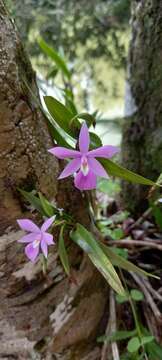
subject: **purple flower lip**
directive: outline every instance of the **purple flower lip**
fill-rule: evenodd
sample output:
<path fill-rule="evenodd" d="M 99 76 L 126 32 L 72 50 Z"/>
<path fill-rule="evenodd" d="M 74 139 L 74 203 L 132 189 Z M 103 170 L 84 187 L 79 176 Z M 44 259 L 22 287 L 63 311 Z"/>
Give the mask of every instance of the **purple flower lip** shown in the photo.
<path fill-rule="evenodd" d="M 60 175 L 58 179 L 62 179 L 76 173 L 74 183 L 77 188 L 81 190 L 88 190 L 95 189 L 97 184 L 97 176 L 101 177 L 108 178 L 108 174 L 98 160 L 96 160 L 96 157 L 101 158 L 110 158 L 114 155 L 119 152 L 119 148 L 109 145 L 103 146 L 93 150 L 89 151 L 89 147 L 90 141 L 88 128 L 85 122 L 84 122 L 81 128 L 79 136 L 79 151 L 75 150 L 71 150 L 63 147 L 55 147 L 48 150 L 51 154 L 55 155 L 58 159 L 65 159 L 69 158 L 72 159 L 64 169 Z"/>
<path fill-rule="evenodd" d="M 25 248 L 25 253 L 29 260 L 30 260 L 34 263 L 41 251 L 46 258 L 47 258 L 48 254 L 48 246 L 54 244 L 53 235 L 49 234 L 47 231 L 50 226 L 51 226 L 55 219 L 55 216 L 52 216 L 52 217 L 44 221 L 44 222 L 40 228 L 33 222 L 31 220 L 27 219 L 18 219 L 17 222 L 20 228 L 25 231 L 29 232 L 28 234 L 23 236 L 18 242 L 23 243 L 28 243 Z"/>

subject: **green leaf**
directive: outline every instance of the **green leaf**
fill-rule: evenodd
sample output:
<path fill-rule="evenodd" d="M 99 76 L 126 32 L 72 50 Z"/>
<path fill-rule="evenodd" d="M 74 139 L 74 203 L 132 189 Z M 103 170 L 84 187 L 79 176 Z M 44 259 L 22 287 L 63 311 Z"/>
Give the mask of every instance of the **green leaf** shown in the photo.
<path fill-rule="evenodd" d="M 145 336 L 143 337 L 142 337 L 141 341 L 142 345 L 148 344 L 149 343 L 153 341 L 154 341 L 155 337 L 154 339 L 154 336 Z"/>
<path fill-rule="evenodd" d="M 130 339 L 127 345 L 127 350 L 131 353 L 138 351 L 138 349 L 139 349 L 141 345 L 138 337 L 134 337 Z"/>
<path fill-rule="evenodd" d="M 111 287 L 118 293 L 124 296 L 125 292 L 125 291 L 117 274 L 111 263 L 107 257 L 102 250 L 99 243 L 95 240 L 90 232 L 85 229 L 82 225 L 78 224 L 77 225 L 77 229 L 71 233 L 71 236 L 72 240 L 76 243 L 86 252 L 93 263 L 105 278 Z"/>
<path fill-rule="evenodd" d="M 120 185 L 116 182 L 110 179 L 99 178 L 98 185 L 97 183 L 97 188 L 99 191 L 109 195 L 109 196 L 114 197 L 115 195 L 121 191 L 121 189 Z"/>
<path fill-rule="evenodd" d="M 91 132 L 89 132 L 90 138 L 90 149 L 94 149 L 98 147 L 101 147 L 102 146 L 102 142 L 100 138 L 95 133 Z"/>
<path fill-rule="evenodd" d="M 142 292 L 138 290 L 134 289 L 133 289 L 130 291 L 131 297 L 134 301 L 140 301 L 144 300 L 144 296 Z"/>
<path fill-rule="evenodd" d="M 86 122 L 89 128 L 91 125 L 95 125 L 95 120 L 94 116 L 88 113 L 82 112 L 83 113 L 79 113 L 74 116 L 71 120 L 71 122 L 72 124 L 74 120 L 78 118 L 85 120 L 86 120 Z"/>
<path fill-rule="evenodd" d="M 151 180 L 145 178 L 129 170 L 128 170 L 121 166 L 108 159 L 98 159 L 104 167 L 108 174 L 110 175 L 119 177 L 123 179 L 134 183 L 152 186 L 161 186 Z"/>
<path fill-rule="evenodd" d="M 100 245 L 107 256 L 110 258 L 113 265 L 128 271 L 131 271 L 143 276 L 148 277 L 146 276 L 152 277 L 158 279 L 159 279 L 159 277 L 150 273 L 147 272 L 135 265 L 131 262 L 125 259 L 119 255 L 115 253 L 113 247 L 109 247 L 103 244 L 100 244 Z"/>
<path fill-rule="evenodd" d="M 158 360 L 162 359 L 162 347 L 154 341 L 152 342 L 151 342 L 147 344 L 146 343 L 146 348 L 148 352 L 149 356 L 150 359 L 153 360 Z"/>
<path fill-rule="evenodd" d="M 137 334 L 137 330 L 135 329 L 136 330 L 128 331 L 117 331 L 113 333 L 109 336 L 105 335 L 98 338 L 97 341 L 98 342 L 106 342 L 106 343 L 108 342 L 119 341 L 127 339 L 136 335 Z"/>
<path fill-rule="evenodd" d="M 31 192 L 28 192 L 24 190 L 18 188 L 18 190 L 29 203 L 44 216 L 45 214 L 45 212 L 42 206 L 40 199 Z"/>
<path fill-rule="evenodd" d="M 153 204 L 151 206 L 153 215 L 155 219 L 156 223 L 160 229 L 161 231 L 162 229 L 162 212 L 160 208 L 157 208 L 159 207 Z"/>
<path fill-rule="evenodd" d="M 112 249 L 114 253 L 125 259 L 128 259 L 128 249 L 124 249 L 115 247 Z"/>
<path fill-rule="evenodd" d="M 59 236 L 58 251 L 60 258 L 61 261 L 65 271 L 68 276 L 69 276 L 70 272 L 70 267 L 67 253 L 65 245 L 64 240 L 63 234 L 65 225 L 64 224 L 61 228 Z"/>
<path fill-rule="evenodd" d="M 73 113 L 66 107 L 56 99 L 54 97 L 50 96 L 44 96 L 44 100 L 47 108 L 50 114 L 55 120 L 60 127 L 66 132 L 71 136 L 75 138 L 76 136 L 76 128 L 78 129 L 80 128 L 80 124 L 78 120 L 76 119 L 75 118 L 75 123 L 74 122 L 72 127 L 70 124 L 70 122 L 73 117 Z M 74 130 L 74 126 L 75 124 L 75 129 Z"/>
<path fill-rule="evenodd" d="M 52 137 L 57 143 L 59 145 L 64 147 L 73 149 L 73 147 L 67 142 L 63 136 L 63 134 L 61 132 L 55 125 L 51 119 L 49 119 L 46 117 L 48 124 L 49 131 Z M 66 137 L 67 139 L 67 136 Z"/>
<path fill-rule="evenodd" d="M 52 59 L 55 63 L 59 70 L 60 69 L 62 71 L 63 75 L 65 75 L 69 80 L 71 77 L 71 73 L 67 67 L 65 62 L 61 56 L 56 52 L 54 48 L 52 48 L 40 37 L 38 41 L 38 43 L 40 47 L 46 55 Z"/>
<path fill-rule="evenodd" d="M 46 216 L 50 217 L 59 212 L 58 211 L 58 210 L 51 205 L 49 201 L 39 192 L 38 194 L 39 194 L 40 201 L 43 208 Z"/>
<path fill-rule="evenodd" d="M 129 294 L 126 293 L 125 296 L 122 296 L 118 294 L 116 296 L 116 301 L 120 304 L 124 303 L 129 301 Z"/>
<path fill-rule="evenodd" d="M 121 228 L 117 228 L 113 230 L 112 231 L 112 235 L 111 235 L 114 240 L 121 240 L 119 239 L 123 238 L 124 234 L 123 230 Z"/>
<path fill-rule="evenodd" d="M 53 78 L 53 80 L 56 76 L 58 72 L 58 70 L 55 66 L 52 70 L 51 69 L 47 75 L 47 79 Z"/>
<path fill-rule="evenodd" d="M 66 107 L 70 110 L 74 117 L 77 113 L 77 109 L 73 101 L 74 100 L 69 99 L 71 98 L 65 97 L 65 103 Z"/>

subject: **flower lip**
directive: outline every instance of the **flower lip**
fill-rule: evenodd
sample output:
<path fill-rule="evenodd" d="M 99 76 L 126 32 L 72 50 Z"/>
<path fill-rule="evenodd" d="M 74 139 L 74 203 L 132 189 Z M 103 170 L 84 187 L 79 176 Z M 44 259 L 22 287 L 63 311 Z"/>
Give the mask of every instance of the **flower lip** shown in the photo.
<path fill-rule="evenodd" d="M 39 246 L 40 242 L 40 241 L 41 240 L 37 239 L 33 241 L 33 248 L 35 248 Z"/>
<path fill-rule="evenodd" d="M 83 155 L 81 159 L 81 170 L 84 176 L 87 176 L 89 172 L 89 166 L 87 157 Z"/>

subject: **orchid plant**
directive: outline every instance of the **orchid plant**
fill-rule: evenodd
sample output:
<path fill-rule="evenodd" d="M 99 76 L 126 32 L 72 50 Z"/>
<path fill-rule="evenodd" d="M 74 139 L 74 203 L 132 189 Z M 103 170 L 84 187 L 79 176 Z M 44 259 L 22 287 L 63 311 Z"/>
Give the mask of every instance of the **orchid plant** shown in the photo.
<path fill-rule="evenodd" d="M 103 146 L 100 138 L 94 133 L 89 131 L 89 127 L 95 126 L 95 115 L 86 113 L 77 113 L 77 108 L 74 102 L 74 96 L 71 84 L 67 92 L 67 87 L 64 91 L 66 106 L 61 103 L 56 99 L 50 96 L 45 96 L 44 100 L 48 111 L 45 114 L 52 137 L 57 145 L 48 151 L 59 159 L 65 159 L 70 160 L 58 178 L 63 179 L 72 175 L 74 176 L 74 186 L 82 192 L 96 189 L 97 183 L 97 177 L 108 179 L 110 175 L 117 176 L 131 182 L 152 186 L 159 185 L 152 181 L 130 171 L 122 167 L 110 159 L 120 151 L 117 147 L 110 145 Z M 23 231 L 28 232 L 18 242 L 26 244 L 25 253 L 28 259 L 34 263 L 38 260 L 40 253 L 46 260 L 48 256 L 48 247 L 54 244 L 53 234 L 50 234 L 48 230 L 55 221 L 55 225 L 60 226 L 60 235 L 58 241 L 58 252 L 63 266 L 66 273 L 70 276 L 70 267 L 65 245 L 64 240 L 64 230 L 66 226 L 69 233 L 69 237 L 80 247 L 85 251 L 93 263 L 105 278 L 108 283 L 118 294 L 123 295 L 125 291 L 114 267 L 117 266 L 123 269 L 136 272 L 144 276 L 151 276 L 149 274 L 115 253 L 111 247 L 106 246 L 104 242 L 96 240 L 94 234 L 80 224 L 75 224 L 69 215 L 62 210 L 58 209 L 52 204 L 40 193 L 38 197 L 32 193 L 28 193 L 23 190 L 19 190 L 32 205 L 46 218 L 40 228 L 29 219 L 21 219 L 17 220 L 18 224 Z M 55 64 L 63 74 L 63 79 L 67 77 L 66 65 L 58 54 L 54 59 Z M 48 47 L 43 44 L 42 49 L 49 55 Z M 80 122 L 81 118 L 84 122 Z"/>

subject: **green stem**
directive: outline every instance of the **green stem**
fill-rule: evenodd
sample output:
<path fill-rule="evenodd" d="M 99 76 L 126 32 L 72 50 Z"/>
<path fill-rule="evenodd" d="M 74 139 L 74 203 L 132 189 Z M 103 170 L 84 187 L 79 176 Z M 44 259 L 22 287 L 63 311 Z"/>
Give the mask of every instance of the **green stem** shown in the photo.
<path fill-rule="evenodd" d="M 132 311 L 133 316 L 135 324 L 135 325 L 139 339 L 140 339 L 142 349 L 144 354 L 145 360 L 149 360 L 148 359 L 145 349 L 144 345 L 142 345 L 142 335 L 140 325 L 138 319 L 136 308 L 132 299 L 130 295 L 129 296 L 129 300 Z M 123 273 L 121 269 L 120 268 L 120 272 L 122 280 L 124 284 L 126 290 L 129 295 L 129 291 L 123 274 Z"/>

